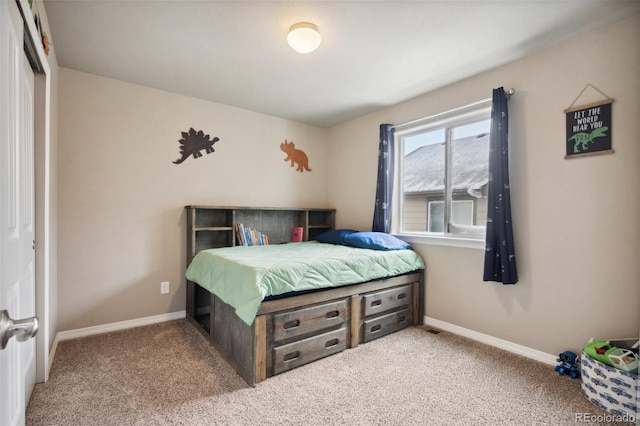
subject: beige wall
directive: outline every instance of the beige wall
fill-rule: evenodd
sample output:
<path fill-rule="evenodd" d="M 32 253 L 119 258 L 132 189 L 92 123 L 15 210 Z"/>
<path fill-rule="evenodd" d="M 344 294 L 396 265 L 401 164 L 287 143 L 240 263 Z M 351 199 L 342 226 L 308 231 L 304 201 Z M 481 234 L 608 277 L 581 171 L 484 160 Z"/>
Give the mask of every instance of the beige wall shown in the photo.
<path fill-rule="evenodd" d="M 427 316 L 553 354 L 566 349 L 578 350 L 589 337 L 629 337 L 638 334 L 640 294 L 638 256 L 640 247 L 639 202 L 637 197 L 640 120 L 640 16 L 585 34 L 530 57 L 327 130 L 209 102 L 189 98 L 66 69 L 60 69 L 58 240 L 58 331 L 67 330 L 184 310 L 184 204 L 337 207 L 337 226 L 370 229 L 376 176 L 378 125 L 383 122 L 400 123 L 489 97 L 493 87 L 514 87 L 517 92 L 510 102 L 513 204 L 520 282 L 514 286 L 481 282 L 483 250 L 422 245 L 414 246 L 427 262 Z M 613 107 L 613 155 L 564 160 L 564 111 L 589 82 L 616 100 Z M 180 132 L 193 126 L 221 139 L 214 153 L 176 165 Z M 296 173 L 286 164 L 278 146 L 286 137 L 308 153 L 313 173 Z M 171 280 L 171 295 L 159 295 L 159 282 Z M 595 96 L 589 92 L 580 101 L 589 102 Z"/>
<path fill-rule="evenodd" d="M 491 96 L 491 89 L 501 86 L 517 89 L 510 103 L 512 205 L 520 282 L 513 286 L 482 282 L 483 250 L 425 245 L 413 245 L 427 263 L 426 296 L 426 315 L 433 318 L 552 354 L 568 349 L 579 350 L 590 337 L 604 338 L 637 336 L 640 319 L 640 261 L 640 231 L 638 185 L 640 181 L 640 143 L 640 15 L 591 32 L 524 59 L 333 128 L 329 135 L 329 162 L 332 166 L 329 182 L 329 201 L 338 209 L 337 226 L 370 229 L 375 189 L 378 128 L 380 123 L 399 123 L 440 112 Z M 589 82 L 614 99 L 612 132 L 615 154 L 565 160 L 565 110 Z M 577 104 L 590 102 L 598 98 L 590 90 Z"/>
<path fill-rule="evenodd" d="M 185 218 L 183 206 L 191 204 L 261 206 L 328 207 L 326 147 L 327 130 L 226 106 L 61 68 L 60 72 L 59 129 L 59 240 L 58 332 L 177 311 L 185 309 Z M 171 162 L 180 157 L 178 140 L 190 127 L 220 138 L 213 153 L 176 165 Z M 279 146 L 287 138 L 307 153 L 312 172 L 300 173 L 291 168 Z M 160 281 L 171 281 L 171 294 L 160 295 Z"/>

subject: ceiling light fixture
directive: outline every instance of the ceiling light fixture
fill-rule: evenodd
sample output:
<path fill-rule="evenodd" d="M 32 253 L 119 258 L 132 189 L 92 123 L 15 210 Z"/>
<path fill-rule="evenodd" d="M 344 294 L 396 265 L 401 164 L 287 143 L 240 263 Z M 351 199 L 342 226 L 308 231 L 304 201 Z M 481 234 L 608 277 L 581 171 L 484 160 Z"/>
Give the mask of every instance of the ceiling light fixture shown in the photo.
<path fill-rule="evenodd" d="M 291 48 L 300 53 L 309 53 L 317 49 L 321 42 L 321 38 L 316 25 L 306 22 L 301 22 L 295 24 L 290 27 L 288 36 L 287 37 L 287 41 Z"/>

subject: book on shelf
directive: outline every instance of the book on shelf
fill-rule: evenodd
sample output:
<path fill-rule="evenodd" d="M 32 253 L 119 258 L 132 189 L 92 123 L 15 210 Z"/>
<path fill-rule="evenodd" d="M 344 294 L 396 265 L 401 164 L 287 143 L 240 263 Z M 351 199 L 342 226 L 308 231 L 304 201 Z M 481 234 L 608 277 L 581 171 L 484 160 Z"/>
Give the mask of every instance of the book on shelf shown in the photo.
<path fill-rule="evenodd" d="M 237 245 L 246 245 L 244 236 L 244 232 L 243 225 L 239 223 L 235 225 L 237 237 Z"/>
<path fill-rule="evenodd" d="M 241 222 L 235 225 L 237 237 L 237 245 L 251 246 L 256 245 L 267 245 L 269 244 L 267 235 L 261 232 L 256 230 L 249 227 L 245 227 Z"/>
<path fill-rule="evenodd" d="M 303 238 L 303 227 L 293 227 L 292 232 L 291 242 L 302 242 Z"/>

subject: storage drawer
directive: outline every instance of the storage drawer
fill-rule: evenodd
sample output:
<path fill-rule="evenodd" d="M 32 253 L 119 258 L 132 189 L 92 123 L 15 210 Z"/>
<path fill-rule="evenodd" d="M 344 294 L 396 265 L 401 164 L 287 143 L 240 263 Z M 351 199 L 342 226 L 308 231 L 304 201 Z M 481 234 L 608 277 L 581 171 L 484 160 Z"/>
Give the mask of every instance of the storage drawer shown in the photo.
<path fill-rule="evenodd" d="M 333 327 L 339 326 L 347 321 L 348 315 L 348 308 L 347 299 L 338 301 L 282 313 L 274 314 L 273 318 L 274 330 L 274 341 L 281 341 L 286 339 L 303 335 L 307 333 Z"/>
<path fill-rule="evenodd" d="M 274 375 L 302 365 L 341 351 L 346 348 L 347 328 L 342 328 L 337 330 L 332 331 L 274 348 L 274 354 L 273 358 L 274 368 Z"/>
<path fill-rule="evenodd" d="M 412 292 L 412 285 L 407 285 L 387 290 L 365 295 L 363 296 L 364 310 L 364 316 L 367 317 L 373 315 L 413 303 Z"/>
<path fill-rule="evenodd" d="M 363 341 L 366 342 L 370 341 L 406 327 L 413 324 L 412 311 L 409 309 L 404 309 L 364 321 L 364 328 Z"/>

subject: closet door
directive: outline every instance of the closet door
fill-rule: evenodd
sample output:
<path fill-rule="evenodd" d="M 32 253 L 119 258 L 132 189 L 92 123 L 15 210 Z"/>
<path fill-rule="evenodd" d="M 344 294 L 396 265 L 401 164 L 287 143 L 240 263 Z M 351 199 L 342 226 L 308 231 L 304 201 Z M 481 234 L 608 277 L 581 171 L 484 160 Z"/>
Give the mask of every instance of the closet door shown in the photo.
<path fill-rule="evenodd" d="M 20 425 L 25 423 L 25 407 L 35 383 L 35 340 L 31 338 L 37 327 L 35 316 L 34 196 L 34 101 L 34 76 L 24 52 L 22 18 L 15 1 L 0 1 L 0 113 L 0 322 L 0 364 L 0 425 Z"/>

